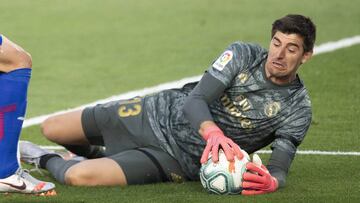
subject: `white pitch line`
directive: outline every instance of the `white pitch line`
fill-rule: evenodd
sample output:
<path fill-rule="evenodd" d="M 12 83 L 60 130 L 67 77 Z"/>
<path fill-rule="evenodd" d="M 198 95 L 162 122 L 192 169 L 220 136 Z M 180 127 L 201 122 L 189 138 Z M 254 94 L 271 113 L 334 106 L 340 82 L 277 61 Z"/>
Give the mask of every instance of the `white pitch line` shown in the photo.
<path fill-rule="evenodd" d="M 333 155 L 340 156 L 338 155 L 347 156 L 360 156 L 360 152 L 351 152 L 333 151 L 328 151 L 310 150 L 299 150 L 295 153 L 305 155 Z M 269 154 L 273 151 L 269 150 L 260 150 L 255 153 L 265 154 Z"/>
<path fill-rule="evenodd" d="M 338 155 L 347 156 L 360 156 L 360 152 L 351 152 L 333 151 L 328 151 L 310 150 L 299 150 L 298 149 L 297 154 L 308 155 L 333 155 L 340 156 Z M 51 150 L 65 150 L 65 148 L 61 146 L 40 146 L 41 148 Z M 255 153 L 264 154 L 269 154 L 273 151 L 269 150 L 260 150 Z"/>
<path fill-rule="evenodd" d="M 42 123 L 45 119 L 51 116 L 58 115 L 64 113 L 82 109 L 86 107 L 92 106 L 100 103 L 104 103 L 115 100 L 123 99 L 149 94 L 160 91 L 166 89 L 174 88 L 178 88 L 182 86 L 187 83 L 197 81 L 201 78 L 201 75 L 195 76 L 181 79 L 181 80 L 160 84 L 156 86 L 128 92 L 118 95 L 112 96 L 108 98 L 100 100 L 74 108 L 66 110 L 59 111 L 54 113 L 39 116 L 27 119 L 24 121 L 23 128 L 24 128 Z M 314 55 L 316 55 L 334 51 L 339 49 L 344 48 L 358 44 L 360 44 L 360 35 L 356 36 L 342 39 L 337 41 L 325 43 L 318 46 L 314 47 Z"/>
<path fill-rule="evenodd" d="M 330 52 L 334 51 L 338 49 L 349 47 L 358 44 L 360 44 L 360 37 L 359 35 L 348 38 L 346 38 L 333 42 L 328 42 L 320 45 L 314 48 L 314 55 Z"/>

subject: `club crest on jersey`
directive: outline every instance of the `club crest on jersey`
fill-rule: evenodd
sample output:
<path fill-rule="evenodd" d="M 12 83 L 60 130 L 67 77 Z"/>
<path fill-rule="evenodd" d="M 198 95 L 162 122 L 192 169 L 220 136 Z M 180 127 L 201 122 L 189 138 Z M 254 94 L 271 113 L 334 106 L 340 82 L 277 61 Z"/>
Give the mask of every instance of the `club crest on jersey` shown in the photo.
<path fill-rule="evenodd" d="M 214 62 L 213 67 L 221 72 L 224 68 L 232 58 L 233 56 L 233 52 L 229 50 L 226 51 Z"/>
<path fill-rule="evenodd" d="M 268 103 L 270 104 L 265 105 L 264 112 L 266 115 L 266 116 L 271 117 L 276 116 L 279 111 L 281 107 L 280 103 L 278 102 L 271 102 L 273 103 Z"/>

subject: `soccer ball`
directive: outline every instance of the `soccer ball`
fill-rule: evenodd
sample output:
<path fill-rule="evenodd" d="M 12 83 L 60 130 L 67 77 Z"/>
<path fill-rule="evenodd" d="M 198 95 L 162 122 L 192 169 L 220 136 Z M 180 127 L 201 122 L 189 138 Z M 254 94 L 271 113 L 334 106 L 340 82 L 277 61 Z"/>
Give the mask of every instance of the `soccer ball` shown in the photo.
<path fill-rule="evenodd" d="M 203 164 L 200 170 L 200 179 L 203 186 L 209 193 L 222 194 L 241 194 L 242 189 L 241 184 L 242 186 L 242 176 L 246 169 L 246 163 L 250 161 L 249 155 L 245 151 L 241 150 L 244 156 L 240 161 L 236 156 L 234 162 L 229 162 L 226 157 L 223 151 L 219 149 L 219 159 L 218 163 L 213 163 L 211 159 L 211 154 L 209 157 L 207 163 Z"/>

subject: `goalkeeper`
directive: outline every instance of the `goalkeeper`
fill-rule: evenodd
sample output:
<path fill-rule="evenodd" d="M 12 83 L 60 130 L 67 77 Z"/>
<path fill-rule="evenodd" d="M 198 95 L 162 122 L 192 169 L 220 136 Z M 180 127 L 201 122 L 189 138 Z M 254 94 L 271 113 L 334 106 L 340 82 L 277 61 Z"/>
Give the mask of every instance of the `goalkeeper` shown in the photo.
<path fill-rule="evenodd" d="M 183 88 L 166 90 L 155 94 L 102 104 L 82 110 L 51 117 L 42 124 L 42 131 L 45 137 L 78 155 L 85 156 L 86 160 L 65 160 L 58 155 L 47 151 L 27 142 L 21 142 L 21 158 L 28 162 L 39 164 L 41 168 L 47 169 L 61 183 L 72 185 L 117 185 L 140 184 L 168 181 L 199 180 L 199 167 L 211 154 L 214 161 L 218 161 L 218 149 L 222 147 L 228 160 L 233 160 L 235 156 L 241 158 L 242 154 L 237 146 L 250 154 L 270 144 L 272 153 L 267 166 L 259 167 L 251 163 L 246 166 L 248 170 L 257 173 L 244 173 L 243 194 L 250 195 L 272 192 L 285 185 L 286 177 L 298 146 L 303 140 L 311 122 L 311 105 L 307 90 L 297 72 L 300 66 L 311 58 L 315 40 L 315 26 L 310 19 L 301 15 L 288 15 L 275 21 L 272 26 L 270 44 L 267 50 L 253 43 L 236 42 L 232 44 L 212 63 L 199 82 L 187 84 Z"/>

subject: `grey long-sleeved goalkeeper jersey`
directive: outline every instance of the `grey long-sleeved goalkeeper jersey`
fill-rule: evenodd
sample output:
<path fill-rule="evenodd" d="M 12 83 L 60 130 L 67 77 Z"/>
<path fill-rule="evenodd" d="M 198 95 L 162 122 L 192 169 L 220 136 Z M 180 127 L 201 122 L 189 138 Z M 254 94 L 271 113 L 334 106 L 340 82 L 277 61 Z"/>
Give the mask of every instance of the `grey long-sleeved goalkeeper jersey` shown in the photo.
<path fill-rule="evenodd" d="M 282 86 L 277 85 L 268 80 L 265 75 L 265 63 L 268 51 L 255 44 L 237 42 L 230 45 L 208 69 L 207 73 L 222 82 L 226 87 L 225 91 L 213 102 L 208 106 L 214 122 L 235 142 L 243 149 L 249 153 L 256 151 L 272 143 L 272 148 L 278 148 L 291 154 L 295 154 L 297 146 L 302 142 L 311 122 L 311 104 L 307 91 L 299 77 L 290 84 Z M 183 112 L 184 102 L 189 94 L 198 83 L 190 83 L 179 89 L 170 89 L 144 97 L 146 110 L 152 129 L 159 140 L 162 148 L 178 160 L 184 171 L 191 179 L 197 179 L 200 166 L 199 161 L 206 143 L 185 117 Z"/>

